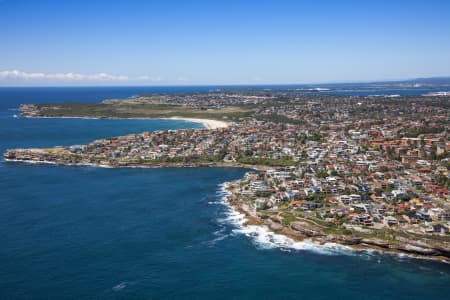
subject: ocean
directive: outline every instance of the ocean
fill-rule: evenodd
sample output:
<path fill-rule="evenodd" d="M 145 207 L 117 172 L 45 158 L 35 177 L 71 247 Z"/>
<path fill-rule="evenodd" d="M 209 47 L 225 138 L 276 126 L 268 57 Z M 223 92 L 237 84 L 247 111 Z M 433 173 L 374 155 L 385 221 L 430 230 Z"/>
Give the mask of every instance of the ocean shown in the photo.
<path fill-rule="evenodd" d="M 249 170 L 229 168 L 176 168 L 156 169 L 108 168 L 9 163 L 0 160 L 0 299 L 347 299 L 450 299 L 450 265 L 440 262 L 379 253 L 372 251 L 354 251 L 333 245 L 321 246 L 308 243 L 295 243 L 282 237 L 270 234 L 262 228 L 243 226 L 241 217 L 225 205 L 223 183 L 239 178 Z M 19 103 L 31 103 L 100 101 L 106 98 L 128 97 L 143 93 L 163 93 L 205 91 L 221 87 L 117 87 L 111 88 L 0 88 L 0 153 L 9 148 L 66 145 L 85 143 L 97 138 L 162 129 L 201 128 L 201 124 L 175 120 L 93 120 L 71 119 L 30 119 L 14 118 Z M 255 231 L 261 233 L 255 238 L 250 233 Z"/>

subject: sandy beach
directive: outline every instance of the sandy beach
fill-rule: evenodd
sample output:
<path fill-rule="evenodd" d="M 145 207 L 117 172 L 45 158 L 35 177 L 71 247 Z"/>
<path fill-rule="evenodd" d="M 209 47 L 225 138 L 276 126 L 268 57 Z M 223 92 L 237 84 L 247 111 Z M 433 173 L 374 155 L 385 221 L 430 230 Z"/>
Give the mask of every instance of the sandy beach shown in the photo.
<path fill-rule="evenodd" d="M 206 119 L 190 118 L 178 117 L 171 117 L 166 119 L 175 120 L 182 120 L 200 123 L 202 123 L 206 128 L 211 129 L 224 128 L 229 126 L 229 123 L 223 121 L 216 120 Z"/>
<path fill-rule="evenodd" d="M 191 118 L 178 117 L 162 118 L 149 118 L 145 117 L 141 118 L 137 117 L 133 118 L 127 118 L 103 117 L 105 118 L 99 117 L 94 117 L 72 116 L 60 116 L 56 117 L 40 116 L 21 116 L 27 118 L 37 118 L 60 119 L 112 119 L 123 120 L 127 119 L 132 120 L 155 120 L 159 119 L 164 120 L 181 120 L 199 123 L 202 123 L 206 128 L 211 129 L 223 128 L 228 127 L 230 123 L 223 121 L 207 119 Z"/>

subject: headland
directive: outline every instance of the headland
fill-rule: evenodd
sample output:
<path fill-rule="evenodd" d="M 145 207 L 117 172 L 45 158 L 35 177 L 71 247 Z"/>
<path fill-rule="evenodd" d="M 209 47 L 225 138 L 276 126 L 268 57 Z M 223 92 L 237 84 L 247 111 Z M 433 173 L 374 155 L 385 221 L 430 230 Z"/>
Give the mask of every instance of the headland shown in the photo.
<path fill-rule="evenodd" d="M 245 215 L 250 223 L 267 226 L 273 231 L 298 240 L 309 239 L 318 243 L 336 243 L 358 248 L 368 248 L 442 260 L 450 260 L 449 125 L 449 98 L 444 96 L 370 97 L 320 95 L 301 95 L 261 90 L 250 90 L 164 96 L 156 95 L 145 95 L 130 99 L 106 100 L 98 104 L 73 104 L 21 105 L 22 117 L 166 118 L 174 118 L 206 123 L 207 129 L 165 130 L 100 139 L 87 144 L 43 149 L 10 149 L 3 154 L 7 161 L 115 167 L 190 167 L 213 166 L 253 168 L 258 171 L 247 173 L 245 177 L 229 184 L 228 203 Z"/>

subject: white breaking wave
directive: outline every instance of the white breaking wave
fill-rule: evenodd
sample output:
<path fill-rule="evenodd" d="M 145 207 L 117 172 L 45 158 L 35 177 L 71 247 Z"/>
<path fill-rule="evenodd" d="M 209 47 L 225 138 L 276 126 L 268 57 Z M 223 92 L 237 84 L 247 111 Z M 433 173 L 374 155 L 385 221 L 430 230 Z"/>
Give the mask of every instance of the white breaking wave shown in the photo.
<path fill-rule="evenodd" d="M 232 231 L 232 235 L 244 235 L 251 239 L 251 240 L 258 249 L 272 249 L 277 248 L 283 251 L 300 250 L 304 250 L 313 251 L 317 253 L 329 255 L 348 254 L 348 255 L 352 254 L 356 251 L 352 248 L 334 243 L 329 243 L 321 244 L 311 241 L 313 240 L 296 241 L 286 236 L 272 232 L 266 225 L 246 225 L 246 219 L 245 215 L 237 211 L 232 207 L 226 203 L 226 198 L 231 193 L 227 191 L 228 182 L 220 185 L 220 188 L 217 194 L 222 196 L 222 204 L 227 206 L 227 210 L 225 213 L 225 217 L 218 220 L 219 223 L 224 224 L 229 224 L 235 227 Z"/>
<path fill-rule="evenodd" d="M 239 229 L 235 229 L 234 232 L 246 235 L 248 237 L 250 237 L 257 247 L 261 249 L 270 249 L 277 248 L 285 250 L 287 249 L 294 250 L 307 250 L 316 252 L 322 254 L 330 255 L 339 254 L 351 254 L 347 250 L 352 250 L 354 249 L 333 243 L 321 244 L 316 243 L 310 240 L 296 241 L 284 235 L 274 233 L 269 230 L 267 226 L 262 226 L 248 225 L 250 226 L 245 226 Z"/>
<path fill-rule="evenodd" d="M 112 289 L 114 292 L 118 292 L 126 288 L 134 285 L 138 283 L 137 281 L 123 281 L 112 287 Z"/>
<path fill-rule="evenodd" d="M 221 201 L 209 201 L 208 204 L 211 205 L 223 205 L 223 202 Z"/>
<path fill-rule="evenodd" d="M 116 292 L 117 292 L 121 290 L 122 290 L 127 287 L 127 282 L 122 282 L 118 284 L 111 289 Z"/>
<path fill-rule="evenodd" d="M 4 159 L 5 161 L 10 162 L 18 162 L 28 164 L 40 164 L 55 165 L 74 166 L 96 167 L 103 168 L 115 168 L 115 167 L 108 165 L 101 164 L 87 163 L 64 163 L 49 161 L 36 161 L 28 160 L 8 159 Z"/>
<path fill-rule="evenodd" d="M 226 229 L 227 228 L 223 227 L 222 228 L 213 233 L 213 234 L 217 237 L 213 239 L 207 242 L 207 243 L 209 246 L 213 246 L 218 242 L 223 240 L 230 236 L 229 234 L 225 233 Z"/>
<path fill-rule="evenodd" d="M 284 235 L 278 234 L 273 232 L 265 225 L 245 225 L 247 220 L 245 215 L 237 211 L 227 203 L 227 196 L 231 194 L 227 189 L 229 183 L 220 184 L 217 195 L 223 196 L 220 202 L 227 207 L 224 218 L 217 219 L 220 224 L 228 224 L 233 226 L 231 236 L 236 235 L 244 235 L 251 239 L 252 243 L 259 249 L 263 250 L 276 248 L 283 252 L 304 251 L 309 251 L 320 254 L 327 255 L 349 255 L 347 256 L 357 255 L 366 259 L 376 259 L 380 262 L 381 255 L 387 255 L 398 260 L 410 259 L 413 258 L 417 259 L 434 260 L 433 258 L 419 257 L 404 253 L 380 251 L 380 250 L 368 248 L 366 249 L 357 249 L 347 246 L 335 243 L 327 243 L 321 244 L 310 239 L 306 239 L 302 241 L 296 241 Z M 230 236 L 231 235 L 227 235 L 223 238 Z"/>

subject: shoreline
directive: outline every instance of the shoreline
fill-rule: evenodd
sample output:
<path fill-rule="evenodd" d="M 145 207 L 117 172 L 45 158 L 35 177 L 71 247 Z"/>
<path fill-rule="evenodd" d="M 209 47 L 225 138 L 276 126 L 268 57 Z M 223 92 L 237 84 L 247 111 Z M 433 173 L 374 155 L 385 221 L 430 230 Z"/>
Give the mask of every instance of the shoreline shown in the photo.
<path fill-rule="evenodd" d="M 349 251 L 374 251 L 380 254 L 386 254 L 390 255 L 405 256 L 409 258 L 438 261 L 446 264 L 450 264 L 450 257 L 442 255 L 428 255 L 416 253 L 413 251 L 408 251 L 392 245 L 385 247 L 375 245 L 369 242 L 376 242 L 375 240 L 365 239 L 357 243 L 353 243 L 350 236 L 328 235 L 316 237 L 312 236 L 308 236 L 294 229 L 290 226 L 273 221 L 270 217 L 262 218 L 256 213 L 250 212 L 246 204 L 233 198 L 233 193 L 230 189 L 230 185 L 234 182 L 225 182 L 223 190 L 227 192 L 224 198 L 224 205 L 228 206 L 234 213 L 241 214 L 245 221 L 240 225 L 244 228 L 250 226 L 258 226 L 272 235 L 285 237 L 291 244 L 304 242 L 311 243 L 317 247 L 321 247 L 325 250 L 330 248 L 335 249 L 338 247 L 342 250 Z M 284 245 L 278 245 L 272 242 L 277 248 L 285 248 L 298 249 Z M 249 233 L 248 237 L 255 238 L 255 235 Z"/>
<path fill-rule="evenodd" d="M 223 121 L 209 119 L 191 118 L 179 117 L 175 116 L 175 117 L 164 118 L 160 118 L 158 119 L 171 120 L 179 120 L 200 123 L 208 129 L 227 128 L 230 124 L 230 123 Z"/>
<path fill-rule="evenodd" d="M 229 122 L 217 120 L 209 119 L 189 118 L 174 116 L 175 117 L 159 118 L 137 117 L 130 118 L 110 117 L 100 117 L 66 116 L 19 116 L 22 118 L 27 118 L 58 119 L 75 119 L 98 120 L 165 120 L 184 121 L 202 124 L 206 129 L 210 129 L 225 128 L 230 126 Z"/>
<path fill-rule="evenodd" d="M 244 215 L 246 220 L 245 225 L 251 225 L 262 226 L 275 234 L 297 242 L 310 241 L 318 245 L 333 244 L 358 250 L 371 249 L 385 253 L 400 253 L 408 256 L 450 262 L 450 252 L 448 245 L 444 247 L 427 238 L 423 238 L 424 243 L 422 245 L 413 240 L 406 240 L 412 237 L 407 235 L 396 236 L 391 240 L 381 239 L 374 235 L 366 236 L 355 233 L 346 233 L 331 231 L 326 231 L 321 228 L 314 228 L 313 221 L 302 218 L 296 218 L 292 221 L 285 221 L 279 216 L 260 213 L 253 206 L 240 199 L 233 185 L 238 181 L 229 183 L 226 190 L 231 193 L 227 197 L 226 203 L 235 211 Z M 22 157 L 15 155 L 4 155 L 4 161 L 19 162 L 33 164 L 47 164 L 73 166 L 85 166 L 107 168 L 161 168 L 165 167 L 174 168 L 199 167 L 231 167 L 264 171 L 273 168 L 273 166 L 255 165 L 242 164 L 234 161 L 210 161 L 206 160 L 198 162 L 154 162 L 118 160 L 114 161 L 101 159 L 93 159 L 60 155 L 55 153 L 46 157 L 44 152 L 50 149 L 14 149 L 22 152 Z M 169 120 L 181 120 L 191 122 L 200 123 L 208 129 L 222 128 L 230 125 L 226 122 L 216 120 L 178 117 L 162 118 L 115 118 L 93 117 L 77 117 L 73 116 L 65 117 L 24 116 L 31 118 L 69 118 L 90 119 Z M 24 155 L 28 150 L 32 155 Z"/>
<path fill-rule="evenodd" d="M 209 167 L 223 167 L 225 168 L 230 167 L 235 168 L 250 169 L 258 171 L 266 170 L 271 167 L 265 166 L 253 165 L 249 165 L 237 163 L 214 163 L 216 162 L 206 163 L 160 163 L 152 165 L 148 164 L 141 164 L 119 165 L 104 164 L 92 163 L 69 163 L 53 161 L 45 160 L 31 160 L 13 159 L 3 158 L 4 162 L 22 163 L 29 164 L 45 164 L 49 165 L 72 166 L 88 167 L 111 168 L 140 168 L 144 169 L 153 168 L 168 168 Z"/>
<path fill-rule="evenodd" d="M 372 250 L 382 254 L 399 255 L 404 255 L 413 258 L 434 260 L 450 264 L 450 257 L 438 255 L 428 255 L 420 254 L 395 247 L 383 247 L 369 242 L 377 243 L 368 239 L 354 243 L 351 236 L 329 235 L 315 237 L 306 235 L 288 225 L 282 224 L 273 220 L 269 217 L 263 218 L 256 212 L 254 213 L 250 212 L 248 206 L 235 198 L 233 200 L 233 193 L 230 188 L 233 182 L 223 182 L 223 189 L 226 193 L 223 203 L 227 206 L 234 212 L 242 215 L 245 221 L 241 225 L 242 227 L 251 226 L 257 226 L 275 235 L 280 236 L 293 243 L 302 242 L 309 242 L 319 247 L 329 245 L 333 248 L 340 247 L 349 251 L 353 250 L 356 251 Z M 40 164 L 106 168 L 112 169 L 117 168 L 141 168 L 145 169 L 162 168 L 178 168 L 215 167 L 229 167 L 258 170 L 264 170 L 270 168 L 266 166 L 252 165 L 247 165 L 236 163 L 197 163 L 193 164 L 173 163 L 163 163 L 152 165 L 124 165 L 120 166 L 108 164 L 88 163 L 67 163 L 41 160 L 43 161 L 12 159 L 3 158 L 5 162 L 14 162 L 32 164 Z M 274 245 L 279 248 L 289 248 L 288 246 Z"/>

